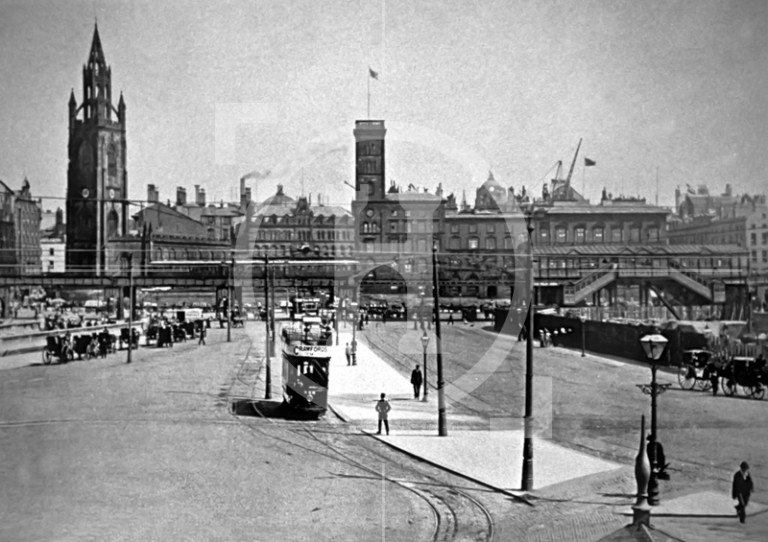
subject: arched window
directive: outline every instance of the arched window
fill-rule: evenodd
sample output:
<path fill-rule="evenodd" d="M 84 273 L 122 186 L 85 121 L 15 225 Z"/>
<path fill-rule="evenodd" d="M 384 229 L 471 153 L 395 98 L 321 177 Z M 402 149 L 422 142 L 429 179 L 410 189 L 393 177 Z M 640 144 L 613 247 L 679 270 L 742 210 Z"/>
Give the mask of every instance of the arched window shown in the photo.
<path fill-rule="evenodd" d="M 107 159 L 108 165 L 107 169 L 108 173 L 109 183 L 115 185 L 117 184 L 117 152 L 116 148 L 114 144 L 110 144 L 107 153 Z"/>
<path fill-rule="evenodd" d="M 110 239 L 118 235 L 118 224 L 119 220 L 117 212 L 113 210 L 108 213 L 107 219 L 107 239 Z"/>

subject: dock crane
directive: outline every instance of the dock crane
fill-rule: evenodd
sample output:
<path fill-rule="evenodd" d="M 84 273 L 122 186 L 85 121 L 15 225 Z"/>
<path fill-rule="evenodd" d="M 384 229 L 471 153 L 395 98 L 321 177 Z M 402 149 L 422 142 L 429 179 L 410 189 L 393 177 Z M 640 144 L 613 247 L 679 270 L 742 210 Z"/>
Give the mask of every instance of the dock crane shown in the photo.
<path fill-rule="evenodd" d="M 580 138 L 576 151 L 567 176 L 565 180 L 566 186 L 570 186 L 570 183 L 573 172 L 582 141 L 582 138 Z"/>
<path fill-rule="evenodd" d="M 582 137 L 580 139 L 566 178 L 564 179 L 561 178 L 563 164 L 561 159 L 556 162 L 557 167 L 554 178 L 552 181 L 552 189 L 553 193 L 558 186 L 565 185 L 565 193 L 569 195 L 566 197 L 571 197 L 570 187 L 570 183 L 582 141 Z"/>

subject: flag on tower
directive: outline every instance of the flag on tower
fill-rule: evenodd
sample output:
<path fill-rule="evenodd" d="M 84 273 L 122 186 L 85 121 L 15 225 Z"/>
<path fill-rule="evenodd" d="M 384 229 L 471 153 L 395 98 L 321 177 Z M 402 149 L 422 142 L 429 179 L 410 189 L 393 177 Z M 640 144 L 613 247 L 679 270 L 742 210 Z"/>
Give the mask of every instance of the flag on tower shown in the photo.
<path fill-rule="evenodd" d="M 596 161 L 590 159 L 585 157 L 584 162 L 585 167 L 594 166 L 596 165 Z"/>
<path fill-rule="evenodd" d="M 375 71 L 369 67 L 369 76 L 374 79 L 378 80 L 378 72 Z"/>

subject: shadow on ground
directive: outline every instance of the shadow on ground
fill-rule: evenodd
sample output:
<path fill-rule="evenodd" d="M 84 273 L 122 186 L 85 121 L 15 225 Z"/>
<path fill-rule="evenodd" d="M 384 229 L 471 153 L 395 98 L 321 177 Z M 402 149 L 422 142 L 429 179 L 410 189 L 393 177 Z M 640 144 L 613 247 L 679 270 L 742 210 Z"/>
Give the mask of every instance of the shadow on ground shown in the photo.
<path fill-rule="evenodd" d="M 233 400 L 230 404 L 230 411 L 238 416 L 290 420 L 315 420 L 319 417 L 317 413 L 307 413 L 289 408 L 283 402 L 277 401 L 244 399 Z"/>

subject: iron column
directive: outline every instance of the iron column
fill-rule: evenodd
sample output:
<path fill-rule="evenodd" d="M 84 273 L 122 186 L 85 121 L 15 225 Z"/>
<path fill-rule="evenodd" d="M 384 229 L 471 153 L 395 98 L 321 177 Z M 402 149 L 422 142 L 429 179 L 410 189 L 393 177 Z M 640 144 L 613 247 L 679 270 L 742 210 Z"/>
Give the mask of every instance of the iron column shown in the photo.
<path fill-rule="evenodd" d="M 522 491 L 528 491 L 533 489 L 533 429 L 532 425 L 533 407 L 533 375 L 534 371 L 533 362 L 534 318 L 533 244 L 533 216 L 532 209 L 525 214 L 529 245 L 529 251 L 527 285 L 526 292 L 530 297 L 528 304 L 527 341 L 526 348 L 525 397 L 524 428 L 523 464 L 522 473 Z"/>
<path fill-rule="evenodd" d="M 432 259 L 433 269 L 433 292 L 435 323 L 436 345 L 437 379 L 438 403 L 438 436 L 447 436 L 446 415 L 444 392 L 443 366 L 442 361 L 441 336 L 440 316 L 439 309 L 439 281 L 437 257 L 437 244 L 433 243 Z"/>

